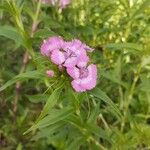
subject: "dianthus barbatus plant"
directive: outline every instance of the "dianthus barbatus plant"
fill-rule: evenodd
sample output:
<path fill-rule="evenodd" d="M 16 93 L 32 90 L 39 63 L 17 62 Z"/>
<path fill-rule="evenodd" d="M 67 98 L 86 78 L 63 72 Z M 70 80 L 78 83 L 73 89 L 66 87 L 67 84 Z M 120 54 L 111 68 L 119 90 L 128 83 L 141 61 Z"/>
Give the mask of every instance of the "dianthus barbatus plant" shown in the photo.
<path fill-rule="evenodd" d="M 41 54 L 49 58 L 51 62 L 57 65 L 60 71 L 60 68 L 65 68 L 67 73 L 72 79 L 71 86 L 78 92 L 85 92 L 85 91 L 93 89 L 96 85 L 97 75 L 97 69 L 96 65 L 92 64 L 88 64 L 90 59 L 88 55 L 87 56 L 87 52 L 92 52 L 94 49 L 91 48 L 84 43 L 77 39 L 75 39 L 71 41 L 64 41 L 61 37 L 57 36 L 59 37 L 54 36 L 44 40 L 41 46 Z M 49 75 L 49 76 L 53 77 L 50 75 Z"/>

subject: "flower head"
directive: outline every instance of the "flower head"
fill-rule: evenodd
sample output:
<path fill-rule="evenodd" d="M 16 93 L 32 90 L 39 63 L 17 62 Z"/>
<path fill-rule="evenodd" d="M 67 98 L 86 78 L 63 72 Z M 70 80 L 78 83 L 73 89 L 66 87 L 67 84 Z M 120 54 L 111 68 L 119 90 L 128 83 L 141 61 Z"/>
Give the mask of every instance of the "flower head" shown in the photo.
<path fill-rule="evenodd" d="M 59 70 L 62 71 L 66 68 L 67 72 L 73 79 L 73 80 L 71 83 L 73 88 L 78 92 L 83 92 L 87 90 L 90 90 L 96 86 L 97 72 L 97 70 L 96 65 L 92 64 L 88 66 L 87 65 L 89 61 L 89 58 L 87 54 L 88 51 L 91 52 L 94 50 L 88 46 L 84 43 L 83 43 L 79 40 L 76 39 L 68 42 L 64 41 L 61 37 L 52 37 L 44 41 L 41 47 L 41 51 L 42 55 L 47 56 L 54 64 L 58 65 Z M 54 76 L 54 73 L 50 70 L 48 70 L 47 73 L 48 76 Z"/>
<path fill-rule="evenodd" d="M 84 43 L 83 43 L 79 40 L 78 39 L 74 39 L 73 41 L 72 39 L 71 45 L 75 47 L 75 48 L 82 49 L 83 49 L 88 52 L 92 52 L 94 49 L 91 48 Z"/>
<path fill-rule="evenodd" d="M 89 57 L 87 56 L 86 51 L 83 47 L 81 47 L 75 43 L 73 42 L 75 41 L 70 41 L 72 42 L 64 42 L 60 47 L 56 49 L 51 52 L 51 61 L 56 64 L 59 65 L 63 65 L 65 67 L 69 67 L 69 68 L 73 67 L 77 65 L 78 67 L 82 67 L 86 66 L 87 62 L 89 61 Z"/>

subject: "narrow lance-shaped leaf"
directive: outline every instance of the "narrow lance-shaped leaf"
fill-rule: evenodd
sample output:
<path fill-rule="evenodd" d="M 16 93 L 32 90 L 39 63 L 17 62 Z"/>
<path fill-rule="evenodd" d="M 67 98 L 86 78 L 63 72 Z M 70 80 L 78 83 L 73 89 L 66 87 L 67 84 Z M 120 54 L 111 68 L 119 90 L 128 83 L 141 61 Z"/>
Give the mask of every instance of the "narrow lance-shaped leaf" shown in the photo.
<path fill-rule="evenodd" d="M 44 102 L 48 99 L 49 95 L 47 94 L 37 94 L 35 95 L 25 95 L 28 99 L 30 102 L 35 103 Z"/>
<path fill-rule="evenodd" d="M 150 0 L 145 0 L 142 4 L 133 14 L 130 19 L 134 19 L 133 18 L 140 14 L 146 9 L 150 6 Z"/>
<path fill-rule="evenodd" d="M 128 87 L 128 85 L 124 82 L 120 80 L 118 80 L 120 79 L 116 77 L 114 73 L 114 69 L 113 71 L 107 71 L 101 70 L 100 72 L 101 76 L 102 76 L 107 79 L 122 86 L 127 89 Z"/>
<path fill-rule="evenodd" d="M 8 81 L 1 87 L 0 86 L 0 91 L 6 90 L 5 89 L 18 81 L 22 81 L 26 79 L 38 79 L 43 77 L 43 74 L 37 71 L 31 71 L 23 73 L 22 73 L 16 76 L 12 79 Z"/>
<path fill-rule="evenodd" d="M 15 28 L 14 28 L 10 26 L 0 26 L 0 36 L 3 36 L 12 40 L 14 40 L 16 44 L 22 44 L 23 40 L 22 42 L 22 38 Z"/>
<path fill-rule="evenodd" d="M 37 122 L 43 118 L 43 117 L 47 115 L 50 109 L 54 107 L 54 106 L 57 102 L 57 99 L 58 101 L 62 88 L 62 84 L 60 87 L 54 90 L 54 91 L 49 97 L 40 115 L 37 120 Z"/>
<path fill-rule="evenodd" d="M 74 138 L 76 139 L 74 140 L 66 146 L 66 150 L 75 150 L 79 149 L 80 145 L 82 145 L 85 140 L 83 137 L 76 137 L 78 138 Z"/>
<path fill-rule="evenodd" d="M 40 129 L 40 131 L 31 139 L 33 140 L 37 140 L 41 138 L 48 137 L 55 132 L 60 128 L 64 128 L 63 127 L 66 123 L 61 121 L 59 122 L 57 122 L 57 123 L 42 129 Z"/>
<path fill-rule="evenodd" d="M 125 49 L 127 52 L 135 54 L 139 54 L 138 55 L 142 53 L 142 46 L 138 44 L 134 43 L 112 43 L 104 45 L 104 48 L 112 49 L 116 50 L 120 50 Z"/>
<path fill-rule="evenodd" d="M 39 121 L 24 133 L 25 134 L 26 134 L 32 131 L 33 130 L 35 130 L 39 128 L 40 129 L 47 127 L 56 123 L 60 121 L 66 120 L 64 119 L 66 118 L 74 112 L 72 111 L 74 111 L 72 107 L 65 107 L 67 108 L 63 108 L 59 110 L 51 110 L 51 112 L 45 117 Z"/>
<path fill-rule="evenodd" d="M 105 92 L 104 92 L 100 89 L 98 88 L 96 88 L 90 92 L 90 94 L 97 98 L 101 99 L 102 100 L 110 106 L 114 111 L 117 117 L 119 117 L 121 120 L 122 116 L 120 110 L 118 108 L 113 102 L 106 94 Z"/>

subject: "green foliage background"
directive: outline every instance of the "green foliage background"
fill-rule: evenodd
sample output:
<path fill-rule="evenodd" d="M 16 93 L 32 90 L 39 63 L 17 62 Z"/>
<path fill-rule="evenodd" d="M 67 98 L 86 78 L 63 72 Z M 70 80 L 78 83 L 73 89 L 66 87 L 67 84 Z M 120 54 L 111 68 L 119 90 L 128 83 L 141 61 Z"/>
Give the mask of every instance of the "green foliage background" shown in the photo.
<path fill-rule="evenodd" d="M 48 6 L 41 4 L 41 0 L 1 0 L 0 3 L 0 150 L 27 150 L 25 149 L 33 150 L 98 150 L 100 149 L 105 150 L 109 149 L 116 150 L 146 150 L 150 149 L 150 0 L 72 0 L 71 4 L 65 9 L 61 11 L 59 8 Z M 59 35 L 68 40 L 75 38 L 79 39 L 96 49 L 91 55 L 91 62 L 97 64 L 98 68 L 98 83 L 94 90 L 84 93 L 78 93 L 74 92 L 70 85 L 70 80 L 65 74 L 58 71 L 57 67 L 50 63 L 49 60 L 41 56 L 39 51 L 41 42 L 46 38 L 55 35 Z M 46 69 L 51 69 L 55 70 L 56 76 L 53 78 L 48 78 L 45 74 Z M 33 32 L 33 27 L 37 28 Z"/>

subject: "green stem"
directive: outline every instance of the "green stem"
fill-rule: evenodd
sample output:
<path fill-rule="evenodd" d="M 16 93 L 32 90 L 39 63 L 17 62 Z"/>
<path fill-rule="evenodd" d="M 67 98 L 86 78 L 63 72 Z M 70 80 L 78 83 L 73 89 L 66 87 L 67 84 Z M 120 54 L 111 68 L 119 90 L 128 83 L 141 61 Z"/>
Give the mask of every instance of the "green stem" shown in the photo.
<path fill-rule="evenodd" d="M 129 94 L 127 98 L 127 102 L 125 108 L 124 114 L 123 121 L 121 125 L 121 131 L 125 130 L 124 129 L 126 119 L 129 107 L 131 101 L 133 97 L 136 85 L 139 78 L 139 77 L 142 67 L 141 63 L 138 67 L 137 71 L 132 84 L 130 90 Z"/>
<path fill-rule="evenodd" d="M 39 0 L 36 11 L 34 21 L 35 23 L 38 19 L 38 18 L 41 6 L 41 1 L 43 0 Z"/>
<path fill-rule="evenodd" d="M 29 52 L 32 57 L 34 56 L 32 45 L 28 45 L 26 46 L 27 48 L 23 58 L 23 63 L 22 65 L 19 73 L 23 73 L 26 69 L 26 66 L 28 62 L 29 58 Z M 15 20 L 18 27 L 18 29 L 25 40 L 25 43 L 27 38 L 27 41 L 30 37 L 29 38 L 24 29 L 24 27 L 21 19 L 21 15 L 19 12 L 17 16 L 15 16 Z M 13 106 L 14 118 L 14 123 L 16 120 L 16 116 L 18 104 L 20 92 L 19 92 L 20 90 L 19 89 L 21 88 L 21 84 L 22 83 L 18 82 L 16 84 L 16 93 Z M 34 25 L 35 24 L 36 24 L 39 14 L 40 10 L 41 2 L 41 0 L 39 0 L 39 1 L 36 12 L 35 17 L 32 24 L 32 28 Z M 34 32 L 33 29 L 30 35 L 32 38 L 34 33 Z M 15 2 L 13 0 L 13 5 L 15 6 Z M 9 1 L 8 3 L 10 4 Z M 15 8 L 17 7 L 13 7 Z"/>
<path fill-rule="evenodd" d="M 37 7 L 34 18 L 33 17 L 33 21 L 32 28 L 31 37 L 33 37 L 33 35 L 37 27 L 38 23 L 38 19 L 41 7 L 41 0 L 39 0 L 37 6 Z"/>

